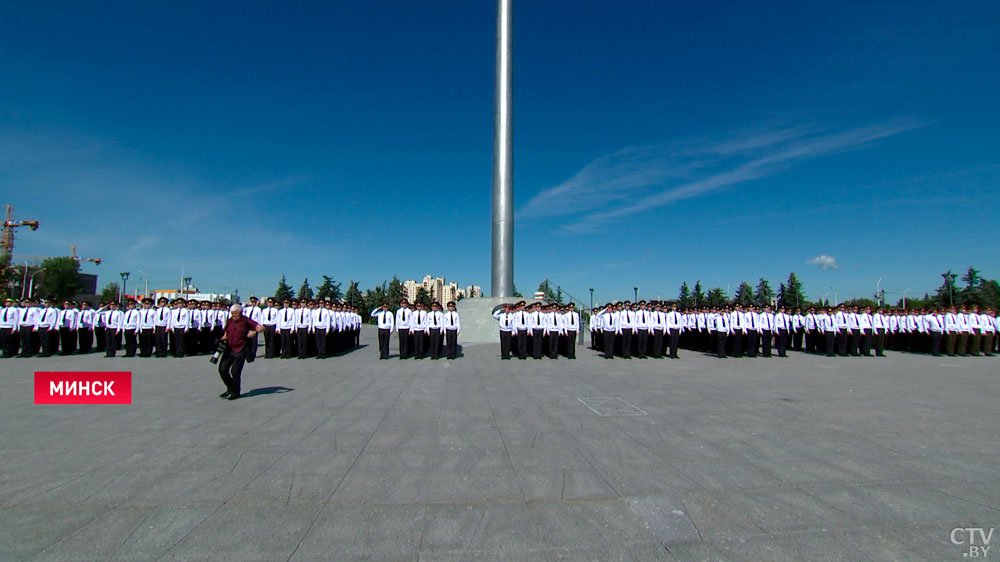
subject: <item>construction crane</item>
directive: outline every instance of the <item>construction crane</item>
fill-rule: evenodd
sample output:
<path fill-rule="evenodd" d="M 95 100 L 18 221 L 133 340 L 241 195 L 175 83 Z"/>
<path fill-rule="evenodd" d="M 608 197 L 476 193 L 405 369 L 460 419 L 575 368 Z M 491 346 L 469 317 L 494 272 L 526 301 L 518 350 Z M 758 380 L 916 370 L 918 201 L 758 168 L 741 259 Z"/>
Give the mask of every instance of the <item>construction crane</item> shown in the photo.
<path fill-rule="evenodd" d="M 3 224 L 2 235 L 0 235 L 0 257 L 5 257 L 9 258 L 13 255 L 14 243 L 14 228 L 18 227 L 27 226 L 33 231 L 39 227 L 39 221 L 14 221 L 13 216 L 12 204 L 6 206 L 6 217 Z"/>
<path fill-rule="evenodd" d="M 81 258 L 77 256 L 76 251 L 76 245 L 71 245 L 71 258 L 78 262 L 93 262 L 97 265 L 101 265 L 101 258 Z"/>

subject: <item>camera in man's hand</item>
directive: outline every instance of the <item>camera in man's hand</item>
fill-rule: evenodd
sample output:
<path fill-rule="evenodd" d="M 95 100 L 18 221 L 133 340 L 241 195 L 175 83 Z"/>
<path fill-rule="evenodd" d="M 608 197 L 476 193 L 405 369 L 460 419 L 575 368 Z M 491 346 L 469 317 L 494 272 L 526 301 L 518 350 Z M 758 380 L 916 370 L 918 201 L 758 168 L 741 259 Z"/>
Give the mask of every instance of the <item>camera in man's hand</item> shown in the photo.
<path fill-rule="evenodd" d="M 223 339 L 217 342 L 216 349 L 210 359 L 210 363 L 217 364 L 219 360 L 225 352 L 226 348 L 226 343 Z"/>

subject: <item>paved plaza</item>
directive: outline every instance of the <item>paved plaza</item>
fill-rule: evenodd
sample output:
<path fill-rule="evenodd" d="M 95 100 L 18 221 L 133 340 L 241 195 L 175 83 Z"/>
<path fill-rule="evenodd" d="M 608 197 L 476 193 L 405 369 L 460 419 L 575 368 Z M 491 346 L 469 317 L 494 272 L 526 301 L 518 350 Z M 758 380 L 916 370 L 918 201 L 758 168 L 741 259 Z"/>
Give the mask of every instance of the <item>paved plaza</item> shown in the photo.
<path fill-rule="evenodd" d="M 378 560 L 666 560 L 844 560 L 967 560 L 969 545 L 952 543 L 953 528 L 1000 528 L 1000 358 L 937 358 L 891 353 L 888 358 L 828 358 L 792 353 L 788 359 L 721 359 L 686 351 L 679 360 L 608 360 L 580 347 L 578 360 L 500 361 L 496 345 L 469 345 L 457 361 L 396 360 L 378 361 L 375 333 L 366 327 L 359 350 L 328 360 L 262 360 L 247 366 L 242 400 L 224 401 L 217 397 L 224 389 L 208 358 L 133 359 L 87 356 L 0 360 L 0 561 L 188 560 L 281 561 Z M 133 372 L 132 406 L 34 406 L 33 372 L 47 370 L 121 370 Z M 1000 530 L 986 559 L 1000 559 Z"/>

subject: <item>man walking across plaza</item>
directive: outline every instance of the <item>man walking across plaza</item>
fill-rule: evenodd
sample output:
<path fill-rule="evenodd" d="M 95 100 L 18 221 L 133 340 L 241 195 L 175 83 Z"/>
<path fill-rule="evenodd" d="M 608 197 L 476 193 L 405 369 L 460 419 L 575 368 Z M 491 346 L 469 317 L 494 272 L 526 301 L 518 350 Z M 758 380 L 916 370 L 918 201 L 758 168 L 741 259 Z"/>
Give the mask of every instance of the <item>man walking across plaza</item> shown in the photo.
<path fill-rule="evenodd" d="M 230 308 L 230 314 L 223 330 L 222 340 L 225 344 L 225 349 L 219 361 L 218 372 L 227 389 L 220 397 L 235 400 L 241 397 L 241 377 L 248 349 L 248 340 L 255 337 L 258 333 L 263 332 L 263 326 L 242 315 L 242 307 L 238 304 L 233 304 Z"/>

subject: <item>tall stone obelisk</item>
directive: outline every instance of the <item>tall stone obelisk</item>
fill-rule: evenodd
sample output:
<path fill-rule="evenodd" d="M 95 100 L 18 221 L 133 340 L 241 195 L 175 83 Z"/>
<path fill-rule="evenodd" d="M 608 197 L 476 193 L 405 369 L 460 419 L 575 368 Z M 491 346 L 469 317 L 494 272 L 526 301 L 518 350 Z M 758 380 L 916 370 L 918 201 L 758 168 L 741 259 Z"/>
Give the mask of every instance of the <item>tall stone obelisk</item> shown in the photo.
<path fill-rule="evenodd" d="M 496 62 L 493 155 L 492 196 L 492 268 L 491 297 L 512 297 L 514 292 L 513 279 L 513 189 L 512 166 L 512 80 L 511 15 L 511 0 L 497 0 Z"/>
<path fill-rule="evenodd" d="M 490 298 L 464 298 L 458 304 L 462 328 L 459 338 L 461 345 L 499 341 L 498 323 L 492 316 L 493 309 L 513 297 L 513 189 L 512 166 L 511 23 L 511 0 L 497 0 L 496 65 L 496 75 L 494 109 L 494 137 L 492 191 L 492 271 Z"/>

